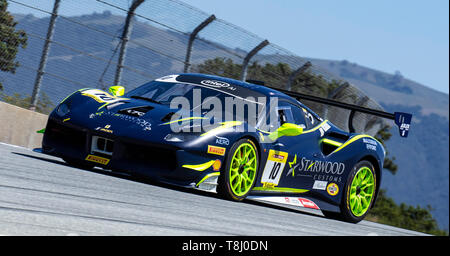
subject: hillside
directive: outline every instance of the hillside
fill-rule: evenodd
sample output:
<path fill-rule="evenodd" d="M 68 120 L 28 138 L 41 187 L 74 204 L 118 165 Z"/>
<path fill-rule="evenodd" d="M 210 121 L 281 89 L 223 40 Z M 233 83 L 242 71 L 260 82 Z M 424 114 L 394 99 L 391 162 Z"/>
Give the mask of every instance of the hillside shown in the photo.
<path fill-rule="evenodd" d="M 448 94 L 440 92 L 408 79 L 402 76 L 400 72 L 394 74 L 390 74 L 372 69 L 350 62 L 346 60 L 338 61 L 315 59 L 310 59 L 311 62 L 324 68 L 330 72 L 356 85 L 372 98 L 381 103 L 388 104 L 399 104 L 412 107 L 417 106 L 421 107 L 421 114 L 426 115 L 433 113 L 445 117 L 449 120 L 449 98 Z"/>
<path fill-rule="evenodd" d="M 390 74 L 345 61 L 310 59 L 313 63 L 346 80 L 358 87 L 370 97 L 376 100 L 389 111 L 403 111 L 413 113 L 414 117 L 408 139 L 399 138 L 396 128 L 391 129 L 393 136 L 387 144 L 388 150 L 395 158 L 399 169 L 396 175 L 385 172 L 382 186 L 397 203 L 404 202 L 408 204 L 425 206 L 429 204 L 434 208 L 432 212 L 441 227 L 448 230 L 449 172 L 448 148 L 449 142 L 449 98 L 447 94 L 441 93 L 403 77 L 400 73 Z M 72 92 L 82 87 L 99 87 L 112 85 L 114 65 L 107 69 L 104 60 L 117 60 L 111 57 L 118 41 L 94 30 L 84 28 L 60 18 L 57 22 L 54 40 L 60 44 L 52 44 L 46 72 L 41 89 L 55 104 Z M 125 64 L 139 70 L 145 70 L 145 75 L 128 70 L 124 71 L 123 85 L 130 89 L 157 77 L 182 71 L 182 65 L 178 59 L 184 59 L 187 36 L 152 26 L 147 23 L 137 22 L 133 28 L 132 37 L 136 43 L 130 43 Z M 0 80 L 3 84 L 5 93 L 9 95 L 16 93 L 24 95 L 31 94 L 42 48 L 43 42 L 38 36 L 45 37 L 49 18 L 37 18 L 30 15 L 21 15 L 17 17 L 18 27 L 30 34 L 27 48 L 19 52 L 18 60 L 22 65 L 15 75 L 0 72 Z M 118 35 L 118 29 L 123 18 L 106 12 L 102 14 L 85 15 L 71 18 L 109 34 Z M 206 59 L 224 55 L 210 45 L 196 43 L 192 61 L 198 63 Z M 160 49 L 159 53 L 148 49 Z M 269 54 L 262 59 L 271 59 Z M 162 43 L 170 41 L 170 45 Z M 81 50 L 76 52 L 70 48 Z"/>
<path fill-rule="evenodd" d="M 399 169 L 395 175 L 386 172 L 381 186 L 387 190 L 387 195 L 395 199 L 398 204 L 402 202 L 412 205 L 431 205 L 434 210 L 432 212 L 442 228 L 448 229 L 449 199 L 449 118 L 449 95 L 432 89 L 403 77 L 399 74 L 389 74 L 346 61 L 339 61 L 310 59 L 311 62 L 322 67 L 355 85 L 378 102 L 389 112 L 399 111 L 413 113 L 413 122 L 407 139 L 401 138 L 398 134 L 397 128 L 393 127 L 390 131 L 393 135 L 387 143 L 388 150 L 396 159 Z"/>

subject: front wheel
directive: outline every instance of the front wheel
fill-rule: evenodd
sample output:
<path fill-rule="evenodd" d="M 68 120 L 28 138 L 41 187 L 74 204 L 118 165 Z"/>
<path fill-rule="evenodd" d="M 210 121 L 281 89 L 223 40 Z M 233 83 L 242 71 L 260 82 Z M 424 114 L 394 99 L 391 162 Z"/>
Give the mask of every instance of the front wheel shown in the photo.
<path fill-rule="evenodd" d="M 325 216 L 353 223 L 357 223 L 364 219 L 372 205 L 375 199 L 376 181 L 376 176 L 374 166 L 368 161 L 363 160 L 357 163 L 352 170 L 348 178 L 342 201 L 340 208 L 341 212 L 339 213 L 324 212 Z"/>
<path fill-rule="evenodd" d="M 259 161 L 258 151 L 256 145 L 250 139 L 242 139 L 238 141 L 231 147 L 226 159 L 226 163 L 219 177 L 218 188 L 218 193 L 225 198 L 237 201 L 242 201 L 248 194 L 254 186 L 256 179 Z"/>

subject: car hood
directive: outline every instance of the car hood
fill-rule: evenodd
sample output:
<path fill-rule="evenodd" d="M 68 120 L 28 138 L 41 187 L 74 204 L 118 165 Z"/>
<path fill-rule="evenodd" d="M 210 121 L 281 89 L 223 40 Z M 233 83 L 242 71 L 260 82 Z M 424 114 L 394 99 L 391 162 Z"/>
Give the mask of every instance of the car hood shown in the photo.
<path fill-rule="evenodd" d="M 115 136 L 139 138 L 145 140 L 160 141 L 168 134 L 174 132 L 174 127 L 176 127 L 174 120 L 185 120 L 181 124 L 189 126 L 197 125 L 201 125 L 201 121 L 209 119 L 193 112 L 189 111 L 183 112 L 177 109 L 171 109 L 169 105 L 165 105 L 152 102 L 141 99 L 119 97 L 103 100 L 84 93 L 84 91 L 78 91 L 62 102 L 51 114 L 53 117 L 76 126 Z M 62 114 L 58 111 L 61 105 L 67 105 L 70 112 Z"/>

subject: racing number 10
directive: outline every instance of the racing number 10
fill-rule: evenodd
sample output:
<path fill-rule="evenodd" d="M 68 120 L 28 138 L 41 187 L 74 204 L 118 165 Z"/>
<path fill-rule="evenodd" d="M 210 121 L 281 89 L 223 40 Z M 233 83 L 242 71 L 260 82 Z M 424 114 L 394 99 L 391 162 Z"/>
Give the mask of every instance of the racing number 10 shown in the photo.
<path fill-rule="evenodd" d="M 281 166 L 281 163 L 279 162 L 275 162 L 269 176 L 269 179 L 274 180 L 276 178 Z"/>
<path fill-rule="evenodd" d="M 273 186 L 277 186 L 280 180 L 281 176 L 282 173 L 287 160 L 288 154 L 287 152 L 278 151 L 272 150 L 269 151 L 269 152 L 267 161 L 262 175 L 261 181 L 264 185 L 265 184 Z"/>

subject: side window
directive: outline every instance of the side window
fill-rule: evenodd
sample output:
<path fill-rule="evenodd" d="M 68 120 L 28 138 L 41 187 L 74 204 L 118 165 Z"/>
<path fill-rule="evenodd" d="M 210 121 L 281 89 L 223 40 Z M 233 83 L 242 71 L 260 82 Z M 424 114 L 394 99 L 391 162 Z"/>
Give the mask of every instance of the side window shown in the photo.
<path fill-rule="evenodd" d="M 302 110 L 304 114 L 308 128 L 311 128 L 319 124 L 320 122 L 320 120 L 319 120 L 315 117 L 308 111 L 304 108 L 302 108 Z"/>
<path fill-rule="evenodd" d="M 304 115 L 301 109 L 298 107 L 290 103 L 286 102 L 280 102 L 279 105 L 278 111 L 280 123 L 281 126 L 284 123 L 293 123 L 295 124 L 304 126 L 306 129 L 306 124 Z"/>
<path fill-rule="evenodd" d="M 280 126 L 284 124 L 285 123 L 291 123 L 293 119 L 292 114 L 291 108 L 288 106 L 279 106 L 278 109 L 278 116 L 279 124 Z"/>
<path fill-rule="evenodd" d="M 293 124 L 294 123 L 298 125 L 303 125 L 305 129 L 306 127 L 305 116 L 300 108 L 294 105 L 292 105 L 292 107 L 294 120 Z"/>

